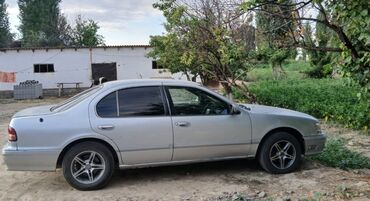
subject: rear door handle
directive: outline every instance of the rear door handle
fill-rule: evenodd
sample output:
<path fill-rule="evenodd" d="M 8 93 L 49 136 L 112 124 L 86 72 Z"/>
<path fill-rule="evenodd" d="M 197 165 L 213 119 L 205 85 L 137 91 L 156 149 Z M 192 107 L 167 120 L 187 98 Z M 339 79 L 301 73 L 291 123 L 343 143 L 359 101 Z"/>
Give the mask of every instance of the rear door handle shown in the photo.
<path fill-rule="evenodd" d="M 175 125 L 179 127 L 186 127 L 190 126 L 190 123 L 189 122 L 181 121 L 180 122 L 176 122 Z"/>
<path fill-rule="evenodd" d="M 101 125 L 97 127 L 101 130 L 110 130 L 114 129 L 114 125 Z"/>

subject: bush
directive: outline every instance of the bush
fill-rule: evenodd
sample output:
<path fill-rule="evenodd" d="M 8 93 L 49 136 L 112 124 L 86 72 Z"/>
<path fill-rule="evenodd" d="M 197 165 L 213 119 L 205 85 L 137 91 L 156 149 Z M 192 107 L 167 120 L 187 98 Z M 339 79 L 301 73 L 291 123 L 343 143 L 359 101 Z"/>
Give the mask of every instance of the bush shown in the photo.
<path fill-rule="evenodd" d="M 345 86 L 343 80 L 325 79 L 305 79 L 303 80 L 291 80 L 269 81 L 264 81 L 253 84 L 249 86 L 249 90 L 255 95 L 259 104 L 262 104 L 291 109 L 307 113 L 318 118 L 330 119 L 342 124 L 347 127 L 358 129 L 366 129 L 370 127 L 370 95 L 360 100 L 358 99 L 357 94 L 360 90 L 358 87 L 350 86 Z M 244 99 L 237 90 L 234 95 L 235 99 Z"/>
<path fill-rule="evenodd" d="M 330 64 L 327 64 L 327 65 L 316 67 L 312 69 L 305 71 L 303 72 L 308 76 L 306 77 L 313 78 L 327 78 L 332 76 L 333 69 Z"/>
<path fill-rule="evenodd" d="M 370 159 L 367 157 L 359 153 L 350 150 L 346 148 L 344 144 L 345 144 L 343 140 L 338 138 L 329 138 L 323 151 L 320 155 L 314 156 L 311 158 L 318 161 L 328 166 L 334 167 L 338 167 L 342 169 L 359 169 L 366 168 L 370 169 Z"/>

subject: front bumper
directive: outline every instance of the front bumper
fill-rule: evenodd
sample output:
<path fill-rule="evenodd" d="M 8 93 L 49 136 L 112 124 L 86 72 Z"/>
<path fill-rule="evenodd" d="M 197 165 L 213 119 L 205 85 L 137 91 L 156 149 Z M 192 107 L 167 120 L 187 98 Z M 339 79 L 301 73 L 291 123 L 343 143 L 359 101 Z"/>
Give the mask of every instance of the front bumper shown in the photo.
<path fill-rule="evenodd" d="M 59 155 L 59 150 L 40 149 L 20 150 L 8 143 L 9 144 L 5 145 L 2 151 L 3 158 L 8 170 L 21 171 L 54 171 L 56 168 L 57 159 Z"/>
<path fill-rule="evenodd" d="M 321 133 L 323 134 L 309 136 L 305 136 L 304 138 L 305 146 L 305 155 L 311 155 L 320 154 L 323 150 L 325 146 L 326 138 L 327 138 L 325 134 Z"/>

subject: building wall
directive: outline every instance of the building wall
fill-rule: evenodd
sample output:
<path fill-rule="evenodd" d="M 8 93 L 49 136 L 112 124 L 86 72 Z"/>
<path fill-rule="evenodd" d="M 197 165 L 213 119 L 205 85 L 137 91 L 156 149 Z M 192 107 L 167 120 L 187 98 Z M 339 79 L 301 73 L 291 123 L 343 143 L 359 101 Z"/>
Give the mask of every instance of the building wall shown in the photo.
<path fill-rule="evenodd" d="M 12 50 L 0 51 L 0 71 L 5 72 L 16 72 L 16 83 L 8 83 L 0 82 L 0 91 L 13 90 L 13 86 L 27 80 L 36 80 L 43 84 L 43 89 L 48 89 L 57 88 L 57 83 L 64 82 L 82 82 L 81 87 L 88 87 L 92 84 L 91 75 L 91 63 L 117 63 L 117 79 L 163 78 L 186 79 L 186 77 L 179 74 L 173 75 L 160 69 L 152 69 L 152 59 L 145 56 L 150 51 L 150 47 L 109 47 L 105 48 L 92 48 L 91 50 L 87 48 L 67 49 L 58 49 Z M 34 73 L 34 64 L 54 64 L 54 68 L 55 72 L 49 73 Z M 73 86 L 65 86 L 68 87 L 75 87 Z"/>

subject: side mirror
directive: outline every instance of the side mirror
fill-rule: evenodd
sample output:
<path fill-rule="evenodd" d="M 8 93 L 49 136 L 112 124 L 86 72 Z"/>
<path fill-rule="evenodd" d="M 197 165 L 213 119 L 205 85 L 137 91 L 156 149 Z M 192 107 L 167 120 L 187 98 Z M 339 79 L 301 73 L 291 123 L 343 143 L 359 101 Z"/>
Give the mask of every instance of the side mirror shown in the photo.
<path fill-rule="evenodd" d="M 236 115 L 241 114 L 240 110 L 234 105 L 232 105 L 231 111 L 231 115 Z"/>

